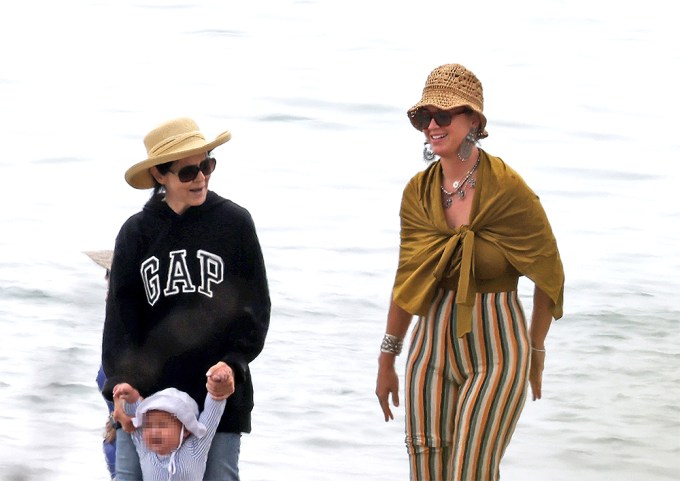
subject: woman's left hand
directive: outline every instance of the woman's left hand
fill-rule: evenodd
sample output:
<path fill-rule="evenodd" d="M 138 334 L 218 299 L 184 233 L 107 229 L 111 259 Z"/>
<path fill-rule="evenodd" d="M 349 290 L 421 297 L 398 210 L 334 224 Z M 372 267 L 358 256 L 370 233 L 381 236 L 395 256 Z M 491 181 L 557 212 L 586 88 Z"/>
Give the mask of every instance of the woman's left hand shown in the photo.
<path fill-rule="evenodd" d="M 220 361 L 209 369 L 206 374 L 207 378 L 206 388 L 211 397 L 216 400 L 219 401 L 226 399 L 235 391 L 235 384 L 233 370 L 227 364 L 222 361 Z"/>
<path fill-rule="evenodd" d="M 531 356 L 531 360 L 529 377 L 532 393 L 532 397 L 533 401 L 541 399 L 542 381 L 542 376 L 544 368 L 545 358 L 546 354 L 545 351 L 539 351 L 532 349 Z"/>

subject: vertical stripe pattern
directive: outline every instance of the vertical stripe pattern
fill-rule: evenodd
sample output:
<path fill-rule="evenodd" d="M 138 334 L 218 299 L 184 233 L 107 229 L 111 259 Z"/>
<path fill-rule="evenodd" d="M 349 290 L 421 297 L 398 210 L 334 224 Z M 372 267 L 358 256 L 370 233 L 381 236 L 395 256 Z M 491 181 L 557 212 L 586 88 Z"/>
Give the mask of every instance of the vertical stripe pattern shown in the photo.
<path fill-rule="evenodd" d="M 171 456 L 164 456 L 156 454 L 144 441 L 143 434 L 143 426 L 132 434 L 132 438 L 138 453 L 144 481 L 195 481 L 203 479 L 207 464 L 207 459 L 212 442 L 226 405 L 227 400 L 215 401 L 210 395 L 206 395 L 204 409 L 200 415 L 199 420 L 207 429 L 206 433 L 200 438 L 192 435 L 183 440 L 174 452 Z"/>
<path fill-rule="evenodd" d="M 472 331 L 461 338 L 456 337 L 455 291 L 439 290 L 427 315 L 419 318 L 414 328 L 406 366 L 406 442 L 409 456 L 412 481 L 486 481 L 498 479 L 500 461 L 512 435 L 525 401 L 528 382 L 530 348 L 524 314 L 516 291 L 497 293 L 478 293 L 473 312 Z"/>

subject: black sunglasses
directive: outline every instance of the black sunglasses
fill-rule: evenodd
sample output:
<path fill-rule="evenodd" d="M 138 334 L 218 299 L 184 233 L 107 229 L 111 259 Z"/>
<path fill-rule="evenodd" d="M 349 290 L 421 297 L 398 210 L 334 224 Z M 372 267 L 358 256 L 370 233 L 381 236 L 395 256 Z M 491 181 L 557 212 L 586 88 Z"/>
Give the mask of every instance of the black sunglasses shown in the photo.
<path fill-rule="evenodd" d="M 432 119 L 434 119 L 437 125 L 441 127 L 445 127 L 451 124 L 453 117 L 463 113 L 467 113 L 471 110 L 465 108 L 460 110 L 438 110 L 431 112 L 424 108 L 419 108 L 408 115 L 411 123 L 417 130 L 422 131 L 426 129 L 430 124 Z"/>
<path fill-rule="evenodd" d="M 201 171 L 205 177 L 209 176 L 215 169 L 216 165 L 216 158 L 208 157 L 199 164 L 197 165 L 192 165 L 184 167 L 175 173 L 171 169 L 170 172 L 178 176 L 179 180 L 183 183 L 193 182 Z"/>

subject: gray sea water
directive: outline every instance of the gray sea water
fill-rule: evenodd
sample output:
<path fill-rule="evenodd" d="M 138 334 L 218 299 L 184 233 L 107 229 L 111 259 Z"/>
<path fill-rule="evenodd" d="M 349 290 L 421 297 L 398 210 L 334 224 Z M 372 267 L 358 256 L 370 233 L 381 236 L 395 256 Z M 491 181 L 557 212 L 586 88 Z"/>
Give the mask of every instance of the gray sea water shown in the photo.
<path fill-rule="evenodd" d="M 421 168 L 422 136 L 408 125 L 404 111 L 417 100 L 429 70 L 442 63 L 461 62 L 484 82 L 489 136 L 481 145 L 513 166 L 539 194 L 556 233 L 566 269 L 565 314 L 550 331 L 543 400 L 527 404 L 500 470 L 503 481 L 680 480 L 680 255 L 678 95 L 678 27 L 665 2 L 528 0 L 487 2 L 352 0 L 164 1 L 144 0 L 28 0 L 0 6 L 0 233 L 0 480 L 106 480 L 100 440 L 107 411 L 94 382 L 99 360 L 105 289 L 102 270 L 81 252 L 109 248 L 123 220 L 141 208 L 150 193 L 129 188 L 122 178 L 126 168 L 145 157 L 141 137 L 159 122 L 182 114 L 194 117 L 209 137 L 229 128 L 234 139 L 216 151 L 218 165 L 210 187 L 252 211 L 267 262 L 273 305 L 271 329 L 263 354 L 252 364 L 256 393 L 253 432 L 243 438 L 241 469 L 243 481 L 408 480 L 407 457 L 403 442 L 403 407 L 396 410 L 396 422 L 385 424 L 374 394 L 376 363 L 397 256 L 400 195 L 405 182 Z M 521 284 L 525 309 L 531 308 L 530 285 Z"/>

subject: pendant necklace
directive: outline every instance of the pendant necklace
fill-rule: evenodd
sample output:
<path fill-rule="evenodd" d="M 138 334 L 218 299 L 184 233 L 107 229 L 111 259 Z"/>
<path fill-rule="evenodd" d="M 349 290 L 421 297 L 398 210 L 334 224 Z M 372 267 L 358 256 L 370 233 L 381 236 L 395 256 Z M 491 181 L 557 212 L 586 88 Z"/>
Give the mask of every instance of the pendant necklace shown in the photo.
<path fill-rule="evenodd" d="M 446 209 L 450 208 L 454 200 L 454 196 L 458 196 L 459 200 L 465 198 L 465 191 L 466 187 L 475 188 L 476 182 L 472 176 L 478 167 L 481 158 L 478 155 L 477 159 L 472 167 L 460 181 L 453 181 L 453 191 L 449 191 L 445 189 L 444 185 L 441 185 L 441 191 L 446 197 L 443 202 Z"/>

